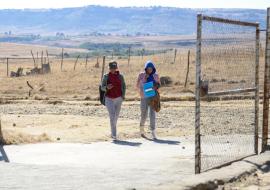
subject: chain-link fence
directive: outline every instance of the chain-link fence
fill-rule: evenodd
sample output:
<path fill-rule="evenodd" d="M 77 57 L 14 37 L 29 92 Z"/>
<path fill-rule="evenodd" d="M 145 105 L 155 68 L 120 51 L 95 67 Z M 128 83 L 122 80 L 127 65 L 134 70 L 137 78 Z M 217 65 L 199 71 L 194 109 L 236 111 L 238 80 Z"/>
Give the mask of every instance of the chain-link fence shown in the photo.
<path fill-rule="evenodd" d="M 256 23 L 250 23 L 198 15 L 197 67 L 196 106 L 196 172 L 205 171 L 231 162 L 240 159 L 258 152 L 258 116 L 259 94 L 259 25 Z"/>

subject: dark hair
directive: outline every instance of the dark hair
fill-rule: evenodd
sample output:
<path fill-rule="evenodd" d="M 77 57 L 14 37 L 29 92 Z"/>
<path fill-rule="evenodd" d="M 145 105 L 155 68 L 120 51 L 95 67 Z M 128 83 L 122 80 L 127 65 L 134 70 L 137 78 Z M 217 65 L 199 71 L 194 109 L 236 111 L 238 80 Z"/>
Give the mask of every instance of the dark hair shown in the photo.
<path fill-rule="evenodd" d="M 113 61 L 109 62 L 109 68 L 112 69 L 117 69 L 118 67 L 118 63 L 116 61 Z"/>

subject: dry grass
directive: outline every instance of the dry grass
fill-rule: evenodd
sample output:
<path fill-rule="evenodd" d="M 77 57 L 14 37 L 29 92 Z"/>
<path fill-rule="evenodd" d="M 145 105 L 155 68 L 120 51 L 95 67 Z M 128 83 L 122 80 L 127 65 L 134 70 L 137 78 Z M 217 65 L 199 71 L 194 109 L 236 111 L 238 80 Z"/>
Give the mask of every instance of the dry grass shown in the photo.
<path fill-rule="evenodd" d="M 6 64 L 0 64 L 0 86 L 1 84 L 0 94 L 4 97 L 27 98 L 29 88 L 26 84 L 27 80 L 37 89 L 42 86 L 44 86 L 43 91 L 34 91 L 33 98 L 39 100 L 56 98 L 59 99 L 86 99 L 91 100 L 98 98 L 98 87 L 101 77 L 101 67 L 102 63 L 100 63 L 100 68 L 95 68 L 96 58 L 92 58 L 88 60 L 87 68 L 85 65 L 85 59 L 80 59 L 74 72 L 74 65 L 75 59 L 64 59 L 63 71 L 60 70 L 60 59 L 51 59 L 52 73 L 46 75 L 26 76 L 15 78 L 6 77 Z M 131 57 L 130 65 L 127 64 L 127 59 L 115 59 L 119 62 L 120 71 L 124 73 L 127 86 L 127 98 L 130 99 L 138 98 L 138 94 L 135 85 L 138 74 L 144 69 L 144 64 L 147 60 L 151 60 L 156 64 L 158 72 L 161 76 L 168 76 L 172 78 L 173 84 L 169 87 L 164 88 L 161 92 L 162 96 L 167 97 L 177 97 L 183 88 L 185 78 L 187 58 L 187 50 L 179 53 L 176 59 L 176 63 L 172 64 L 173 61 L 172 52 L 165 54 L 151 56 L 147 56 L 142 59 L 141 57 Z M 19 67 L 23 67 L 25 72 L 33 68 L 33 60 L 9 60 L 10 71 L 16 71 Z M 193 53 L 191 60 L 189 83 L 194 84 L 194 72 L 195 70 L 194 57 Z M 110 59 L 109 57 L 106 62 L 106 73 L 107 71 L 107 64 Z M 193 84 L 189 87 L 193 89 Z"/>
<path fill-rule="evenodd" d="M 51 140 L 46 133 L 45 133 L 38 135 L 32 135 L 25 133 L 20 133 L 13 130 L 4 130 L 3 133 L 3 144 L 6 145 L 13 145 L 34 143 L 47 142 L 51 142 Z"/>
<path fill-rule="evenodd" d="M 38 89 L 43 85 L 43 91 L 35 90 L 31 98 L 38 100 L 58 99 L 87 100 L 96 100 L 98 97 L 98 87 L 101 77 L 101 68 L 95 68 L 96 61 L 96 57 L 93 57 L 88 60 L 87 68 L 85 64 L 85 59 L 79 59 L 75 72 L 74 69 L 75 58 L 64 59 L 63 71 L 61 72 L 60 67 L 61 59 L 50 59 L 52 69 L 52 73 L 47 75 L 27 76 L 16 78 L 10 78 L 6 76 L 6 65 L 4 59 L 0 65 L 0 83 L 1 87 L 0 91 L 1 97 L 8 98 L 22 99 L 27 98 L 29 89 L 25 82 L 28 81 Z M 184 93 L 194 91 L 195 75 L 195 51 L 191 48 L 190 71 L 188 81 L 188 85 L 186 89 L 184 88 L 187 66 L 187 55 L 188 49 L 182 49 L 178 51 L 175 64 L 172 64 L 174 55 L 174 51 L 168 52 L 164 54 L 158 54 L 150 56 L 145 56 L 142 60 L 142 57 L 136 56 L 131 57 L 131 61 L 129 66 L 127 59 L 115 58 L 119 63 L 120 71 L 124 73 L 127 85 L 127 99 L 138 99 L 138 94 L 135 87 L 138 74 L 143 70 L 144 64 L 147 60 L 151 60 L 156 64 L 158 72 L 161 76 L 168 76 L 172 78 L 173 83 L 172 85 L 161 89 L 161 96 L 165 99 L 178 99 Z M 211 86 L 218 90 L 224 89 L 227 87 L 249 87 L 246 85 L 254 81 L 254 65 L 246 65 L 247 60 L 250 61 L 251 57 L 243 57 L 238 63 L 227 66 L 227 62 L 232 62 L 231 56 L 220 57 L 216 55 L 204 58 L 203 73 L 211 74 Z M 20 67 L 24 68 L 24 72 L 28 71 L 33 68 L 33 62 L 31 59 L 27 60 L 11 60 L 9 61 L 10 71 L 15 71 Z M 6 46 L 9 51 L 18 54 L 30 54 L 30 49 L 37 51 L 31 44 L 27 49 L 24 45 L 2 44 L 2 50 Z M 264 60 L 261 56 L 260 75 L 261 90 L 262 89 L 263 79 L 263 66 Z M 106 65 L 106 73 L 107 71 L 107 63 L 111 58 L 107 56 Z M 58 54 L 60 49 L 55 48 L 54 52 Z M 209 56 L 211 54 L 214 49 L 210 49 Z M 218 62 L 221 58 L 223 62 Z M 152 38 L 148 41 L 155 40 Z M 231 52 L 226 51 L 227 54 Z"/>

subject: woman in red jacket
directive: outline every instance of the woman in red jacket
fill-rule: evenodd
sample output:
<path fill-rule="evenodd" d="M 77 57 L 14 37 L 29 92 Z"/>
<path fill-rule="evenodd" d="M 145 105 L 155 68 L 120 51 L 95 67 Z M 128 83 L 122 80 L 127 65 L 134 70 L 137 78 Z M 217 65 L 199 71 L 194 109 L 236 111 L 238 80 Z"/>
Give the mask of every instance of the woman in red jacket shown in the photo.
<path fill-rule="evenodd" d="M 110 119 L 111 132 L 111 136 L 115 141 L 117 138 L 117 127 L 116 129 L 117 122 L 120 112 L 122 103 L 125 97 L 126 86 L 125 81 L 123 75 L 119 73 L 117 62 L 113 61 L 109 63 L 109 73 L 104 75 L 102 82 L 102 87 L 100 88 L 106 92 L 105 95 L 105 106 L 106 106 L 109 113 Z"/>

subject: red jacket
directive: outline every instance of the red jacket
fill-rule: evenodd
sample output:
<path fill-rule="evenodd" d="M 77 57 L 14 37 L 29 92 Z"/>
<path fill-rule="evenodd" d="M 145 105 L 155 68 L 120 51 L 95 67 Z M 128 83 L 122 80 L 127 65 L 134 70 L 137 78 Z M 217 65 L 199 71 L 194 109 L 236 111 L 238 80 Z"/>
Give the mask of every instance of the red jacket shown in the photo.
<path fill-rule="evenodd" d="M 107 85 L 112 83 L 113 87 L 112 89 L 108 89 L 107 94 L 106 92 L 106 97 L 111 98 L 117 98 L 122 96 L 122 92 L 121 85 L 122 87 L 120 76 L 120 74 L 118 70 L 115 74 L 109 73 L 108 78 Z"/>

